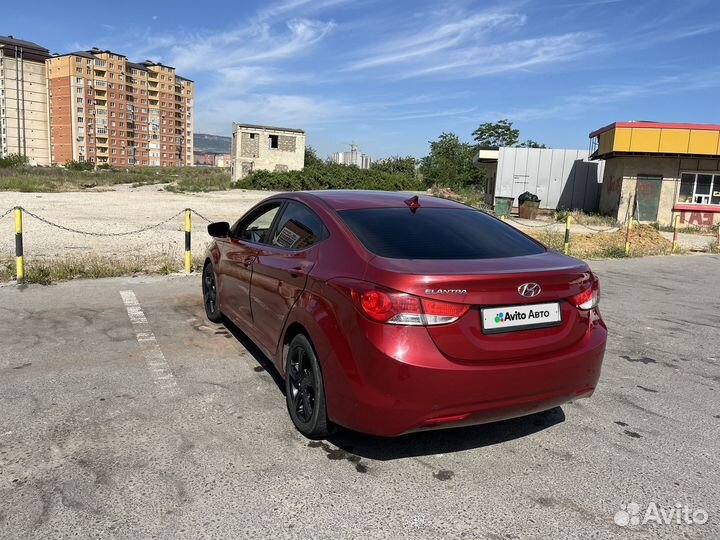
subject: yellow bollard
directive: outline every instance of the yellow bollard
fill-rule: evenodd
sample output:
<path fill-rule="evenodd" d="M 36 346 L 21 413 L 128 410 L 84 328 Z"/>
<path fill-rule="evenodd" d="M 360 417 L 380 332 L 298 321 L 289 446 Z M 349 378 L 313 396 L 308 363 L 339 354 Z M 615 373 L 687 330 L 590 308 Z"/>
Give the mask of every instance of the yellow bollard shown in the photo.
<path fill-rule="evenodd" d="M 18 282 L 22 281 L 25 277 L 23 245 L 23 228 L 22 207 L 15 207 L 15 232 L 16 254 L 16 278 Z"/>
<path fill-rule="evenodd" d="M 633 224 L 633 217 L 630 217 L 627 229 L 625 247 L 625 256 L 629 255 L 630 251 L 631 239 L 631 232 Z"/>
<path fill-rule="evenodd" d="M 185 215 L 185 272 L 190 273 L 192 268 L 191 267 L 192 262 L 191 247 L 191 229 L 192 225 L 191 214 L 191 210 L 186 208 Z"/>
<path fill-rule="evenodd" d="M 566 219 L 566 223 L 564 243 L 564 254 L 567 255 L 569 254 L 570 232 L 570 230 L 572 219 L 571 215 L 568 215 Z"/>
<path fill-rule="evenodd" d="M 677 251 L 679 240 L 679 234 L 678 230 L 679 226 L 680 215 L 679 214 L 675 216 L 674 221 L 674 230 L 672 246 L 672 253 L 675 253 Z"/>

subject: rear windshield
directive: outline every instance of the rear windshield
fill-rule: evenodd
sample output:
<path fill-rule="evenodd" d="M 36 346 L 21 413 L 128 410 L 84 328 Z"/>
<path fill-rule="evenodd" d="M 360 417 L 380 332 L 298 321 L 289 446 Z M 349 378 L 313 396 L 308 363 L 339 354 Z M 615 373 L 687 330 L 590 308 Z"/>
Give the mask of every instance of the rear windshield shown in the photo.
<path fill-rule="evenodd" d="M 470 209 L 420 208 L 414 213 L 408 208 L 375 208 L 373 209 L 343 210 L 338 212 L 342 219 L 370 252 L 383 257 L 405 259 L 478 259 L 514 257 L 543 253 L 545 249 L 507 225 L 479 211 Z"/>

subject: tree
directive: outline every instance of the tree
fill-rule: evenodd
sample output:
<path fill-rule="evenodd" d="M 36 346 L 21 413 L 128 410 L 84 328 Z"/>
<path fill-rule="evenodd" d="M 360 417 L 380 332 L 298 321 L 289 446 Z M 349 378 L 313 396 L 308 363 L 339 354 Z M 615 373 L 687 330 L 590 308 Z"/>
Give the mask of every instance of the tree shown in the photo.
<path fill-rule="evenodd" d="M 402 157 L 397 155 L 372 163 L 371 168 L 394 174 L 396 173 L 403 174 L 414 178 L 416 174 L 416 167 L 418 160 L 411 156 Z"/>
<path fill-rule="evenodd" d="M 472 184 L 480 184 L 483 177 L 482 173 L 471 161 L 477 149 L 472 145 L 462 142 L 455 133 L 442 133 L 437 140 L 430 142 L 430 154 L 421 160 L 420 171 L 423 175 L 425 184 L 429 187 L 435 184 L 453 187 L 460 187 Z"/>
<path fill-rule="evenodd" d="M 512 122 L 505 119 L 492 123 L 482 123 L 472 134 L 480 149 L 497 149 L 500 147 L 511 147 L 517 145 L 519 138 L 519 129 L 512 129 Z"/>
<path fill-rule="evenodd" d="M 547 148 L 546 144 L 540 143 L 531 139 L 527 139 L 527 140 L 518 145 L 519 147 L 530 148 Z"/>
<path fill-rule="evenodd" d="M 317 153 L 313 147 L 308 145 L 305 149 L 304 166 L 305 167 L 320 165 L 323 165 L 323 161 L 317 156 Z"/>

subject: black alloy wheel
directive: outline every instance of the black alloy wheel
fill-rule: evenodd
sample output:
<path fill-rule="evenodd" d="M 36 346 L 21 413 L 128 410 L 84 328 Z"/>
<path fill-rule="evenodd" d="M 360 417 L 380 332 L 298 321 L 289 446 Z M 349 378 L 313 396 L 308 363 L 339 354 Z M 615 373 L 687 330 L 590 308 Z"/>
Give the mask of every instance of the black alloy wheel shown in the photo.
<path fill-rule="evenodd" d="M 293 338 L 288 348 L 286 363 L 286 398 L 288 411 L 297 429 L 305 436 L 312 439 L 320 439 L 328 436 L 328 424 L 322 375 L 320 367 L 312 345 L 305 335 L 299 334 Z"/>
<path fill-rule="evenodd" d="M 216 280 L 212 263 L 207 263 L 204 268 L 202 278 L 203 301 L 207 318 L 212 322 L 217 323 L 221 322 L 222 318 L 219 307 Z"/>

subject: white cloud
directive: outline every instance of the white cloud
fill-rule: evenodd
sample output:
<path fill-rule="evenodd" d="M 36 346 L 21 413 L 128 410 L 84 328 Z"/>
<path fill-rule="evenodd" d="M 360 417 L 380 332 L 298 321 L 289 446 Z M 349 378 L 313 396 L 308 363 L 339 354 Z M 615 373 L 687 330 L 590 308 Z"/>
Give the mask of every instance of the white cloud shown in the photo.
<path fill-rule="evenodd" d="M 196 132 L 229 133 L 233 120 L 242 122 L 291 127 L 305 129 L 325 123 L 345 120 L 353 110 L 346 104 L 330 98 L 318 98 L 306 96 L 275 94 L 248 94 L 232 99 L 216 99 L 202 102 L 197 105 L 196 116 L 198 120 Z"/>
<path fill-rule="evenodd" d="M 419 77 L 473 78 L 508 71 L 521 70 L 536 66 L 567 61 L 598 49 L 589 46 L 594 35 L 587 32 L 568 32 L 521 39 L 512 38 L 528 21 L 524 14 L 490 10 L 474 13 L 453 9 L 442 12 L 427 13 L 413 20 L 411 25 L 394 32 L 395 37 L 361 50 L 357 58 L 346 63 L 344 70 L 351 72 L 371 72 L 373 76 L 392 79 Z M 440 20 L 431 26 L 429 20 Z"/>
<path fill-rule="evenodd" d="M 310 13 L 320 12 L 339 5 L 354 3 L 353 0 L 285 0 L 268 6 L 258 12 L 253 19 L 256 22 L 266 21 L 289 14 L 301 9 L 305 17 Z"/>
<path fill-rule="evenodd" d="M 526 70 L 532 67 L 568 61 L 588 53 L 594 35 L 586 33 L 570 33 L 560 35 L 512 41 L 486 46 L 477 46 L 449 52 L 441 58 L 421 64 L 397 73 L 398 77 L 405 78 L 434 75 L 459 78 L 480 77 L 510 71 Z"/>
<path fill-rule="evenodd" d="M 286 22 L 283 29 L 277 29 L 266 23 L 251 25 L 242 24 L 231 30 L 220 33 L 190 36 L 180 39 L 176 39 L 170 49 L 170 56 L 168 62 L 179 70 L 199 72 L 224 69 L 262 62 L 270 62 L 294 57 L 304 52 L 327 36 L 336 25 L 331 21 L 326 22 L 304 19 L 293 19 Z"/>
<path fill-rule="evenodd" d="M 409 35 L 399 38 L 394 38 L 385 43 L 366 51 L 366 56 L 360 60 L 351 63 L 347 66 L 348 70 L 359 70 L 379 66 L 404 62 L 410 59 L 415 59 L 419 58 L 424 61 L 428 55 L 452 48 L 468 41 L 475 41 L 478 37 L 478 32 L 486 32 L 494 28 L 502 26 L 519 26 L 525 23 L 525 16 L 516 14 L 490 13 L 472 15 L 458 20 L 449 21 L 434 28 L 421 31 L 413 30 Z"/>

